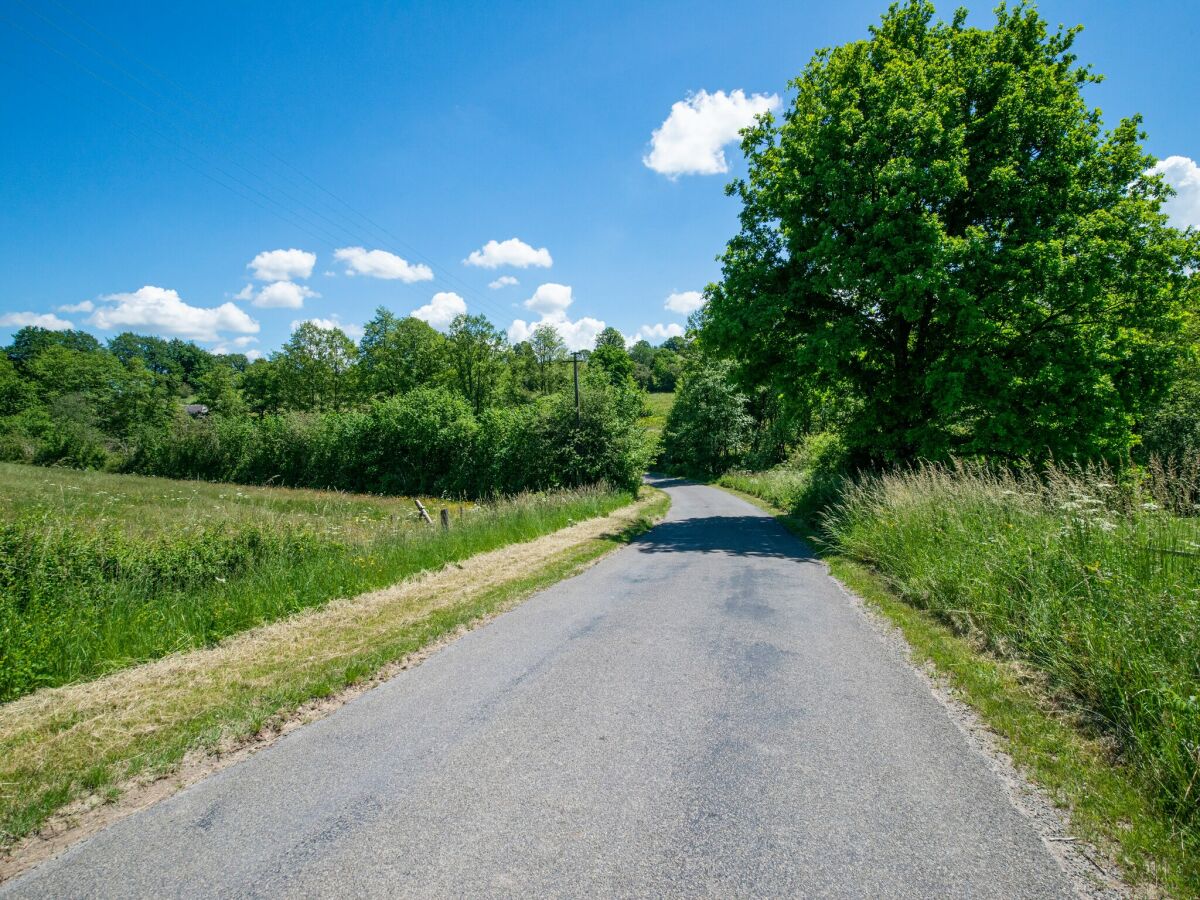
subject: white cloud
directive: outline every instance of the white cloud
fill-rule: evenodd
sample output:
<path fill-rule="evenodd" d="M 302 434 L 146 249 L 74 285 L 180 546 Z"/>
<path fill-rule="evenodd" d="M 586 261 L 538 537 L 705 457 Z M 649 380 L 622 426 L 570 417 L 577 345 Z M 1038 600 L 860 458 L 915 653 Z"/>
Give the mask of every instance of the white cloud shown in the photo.
<path fill-rule="evenodd" d="M 526 308 L 539 313 L 545 317 L 565 315 L 565 310 L 573 303 L 572 290 L 570 286 L 554 283 L 544 283 L 535 290 L 534 295 L 522 303 Z"/>
<path fill-rule="evenodd" d="M 1200 168 L 1195 161 L 1187 157 L 1175 155 L 1162 160 L 1149 171 L 1153 174 L 1163 174 L 1165 182 L 1175 189 L 1176 195 L 1164 204 L 1163 210 L 1168 216 L 1171 225 L 1183 229 L 1190 227 L 1200 228 Z"/>
<path fill-rule="evenodd" d="M 263 353 L 259 350 L 255 349 L 250 349 L 245 352 L 245 355 L 250 362 L 263 358 Z"/>
<path fill-rule="evenodd" d="M 503 288 L 507 286 L 513 286 L 519 284 L 519 279 L 509 275 L 504 275 L 489 283 L 488 288 L 495 290 Z"/>
<path fill-rule="evenodd" d="M 263 287 L 254 298 L 253 305 L 266 308 L 302 308 L 304 299 L 320 297 L 321 295 L 305 286 L 288 281 L 277 281 Z M 236 299 L 244 299 L 244 291 L 238 294 Z"/>
<path fill-rule="evenodd" d="M 78 303 L 61 305 L 57 307 L 57 311 L 68 313 L 91 312 L 94 308 L 93 302 L 89 300 L 85 300 Z"/>
<path fill-rule="evenodd" d="M 425 321 L 435 329 L 443 330 L 447 328 L 456 316 L 467 313 L 467 304 L 460 295 L 452 292 L 439 292 L 434 295 L 429 303 L 413 311 L 410 315 L 415 318 Z"/>
<path fill-rule="evenodd" d="M 668 118 L 652 134 L 650 151 L 643 159 L 644 165 L 673 179 L 686 174 L 717 174 L 727 172 L 728 168 L 723 147 L 738 138 L 740 130 L 752 124 L 756 115 L 778 108 L 780 101 L 779 95 L 754 94 L 747 98 L 743 90 L 710 93 L 701 91 L 673 104 Z"/>
<path fill-rule="evenodd" d="M 472 251 L 463 262 L 467 265 L 493 269 L 503 266 L 510 266 L 518 268 L 526 268 L 531 266 L 547 268 L 552 266 L 553 260 L 547 248 L 536 249 L 515 237 L 501 242 L 490 240 L 479 250 Z"/>
<path fill-rule="evenodd" d="M 254 296 L 254 288 L 252 284 L 248 283 L 234 296 L 235 300 L 245 301 L 252 300 Z"/>
<path fill-rule="evenodd" d="M 290 329 L 294 332 L 303 322 L 308 322 L 322 329 L 331 330 L 336 328 L 341 330 L 350 338 L 357 340 L 363 336 L 364 330 L 361 325 L 350 323 L 342 323 L 337 314 L 333 314 L 328 318 L 313 317 L 302 320 L 295 320 L 291 322 Z"/>
<path fill-rule="evenodd" d="M 664 308 L 670 311 L 685 315 L 689 314 L 701 308 L 705 302 L 702 292 L 696 291 L 672 292 L 665 301 Z"/>
<path fill-rule="evenodd" d="M 536 328 L 542 325 L 550 325 L 557 331 L 569 350 L 573 351 L 593 348 L 597 336 L 606 326 L 606 322 L 590 317 L 583 317 L 577 320 L 571 320 L 563 316 L 558 317 L 545 317 L 539 321 L 530 322 L 520 319 L 514 320 L 508 329 L 509 342 L 516 343 L 530 339 Z"/>
<path fill-rule="evenodd" d="M 316 254 L 294 248 L 260 252 L 247 266 L 253 270 L 255 278 L 262 281 L 288 281 L 294 278 L 307 279 L 311 274 L 316 261 Z"/>
<path fill-rule="evenodd" d="M 258 339 L 250 336 L 240 336 L 227 341 L 224 341 L 211 348 L 211 353 L 218 354 L 244 353 L 248 356 L 252 353 L 260 355 L 257 350 L 245 350 L 252 344 L 258 343 Z"/>
<path fill-rule="evenodd" d="M 0 327 L 12 328 L 29 327 L 38 327 L 55 331 L 65 330 L 73 328 L 73 322 L 48 313 L 19 312 L 0 314 Z"/>
<path fill-rule="evenodd" d="M 246 333 L 258 333 L 260 325 L 233 303 L 227 302 L 215 307 L 198 307 L 189 305 L 181 299 L 176 291 L 155 286 L 147 285 L 134 292 L 108 295 L 101 299 L 108 305 L 98 307 L 87 321 L 94 326 L 103 330 L 126 328 L 138 328 L 165 335 L 203 341 L 217 341 L 221 332 Z"/>
<path fill-rule="evenodd" d="M 539 321 L 514 320 L 508 329 L 508 335 L 511 342 L 516 343 L 528 339 L 539 325 L 548 324 L 555 328 L 570 351 L 593 348 L 596 337 L 605 327 L 606 322 L 590 317 L 583 317 L 574 321 L 567 317 L 566 310 L 573 302 L 572 290 L 570 286 L 554 283 L 544 283 L 538 287 L 532 296 L 523 303 L 525 307 L 542 315 Z"/>
<path fill-rule="evenodd" d="M 631 337 L 626 339 L 629 346 L 640 340 L 646 340 L 652 344 L 659 343 L 673 337 L 682 337 L 685 333 L 684 327 L 676 323 L 663 324 L 644 325 Z"/>
<path fill-rule="evenodd" d="M 347 264 L 346 275 L 359 274 L 387 280 L 399 280 L 408 283 L 433 280 L 433 272 L 428 266 L 421 264 L 411 264 L 399 256 L 383 250 L 367 250 L 362 247 L 349 247 L 335 250 L 335 258 Z"/>

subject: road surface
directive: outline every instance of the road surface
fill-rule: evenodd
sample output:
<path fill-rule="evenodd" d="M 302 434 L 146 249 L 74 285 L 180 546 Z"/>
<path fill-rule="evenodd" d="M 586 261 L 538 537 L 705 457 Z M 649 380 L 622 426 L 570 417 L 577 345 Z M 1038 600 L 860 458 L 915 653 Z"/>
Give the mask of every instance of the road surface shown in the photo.
<path fill-rule="evenodd" d="M 668 519 L 635 543 L 455 642 L 424 662 L 266 750 L 94 836 L 0 889 L 16 897 L 135 896 L 637 896 L 777 897 L 781 896 L 1072 897 L 1072 886 L 1034 829 L 1010 803 L 1004 786 L 913 670 L 891 651 L 797 540 L 751 505 L 714 488 L 667 482 L 673 503 Z"/>

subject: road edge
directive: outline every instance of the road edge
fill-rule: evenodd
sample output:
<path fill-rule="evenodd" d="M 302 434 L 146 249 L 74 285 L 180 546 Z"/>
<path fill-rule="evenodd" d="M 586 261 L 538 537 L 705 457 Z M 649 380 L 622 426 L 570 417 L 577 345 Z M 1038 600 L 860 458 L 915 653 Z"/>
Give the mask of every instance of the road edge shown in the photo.
<path fill-rule="evenodd" d="M 464 597 L 458 605 L 481 611 L 440 631 L 428 628 L 418 649 L 382 662 L 334 690 L 295 703 L 281 702 L 278 709 L 253 732 L 228 737 L 215 746 L 188 751 L 175 765 L 113 784 L 103 797 L 93 793 L 50 814 L 33 833 L 0 850 L 0 886 L 113 824 L 164 800 L 190 786 L 269 747 L 290 732 L 332 714 L 342 706 L 417 665 L 466 634 L 489 623 L 554 584 L 580 574 L 661 521 L 671 504 L 666 492 L 647 486 L 642 497 L 611 513 L 529 541 L 520 546 L 536 545 L 581 525 L 611 522 L 617 529 L 587 535 L 550 555 L 528 572 L 484 584 L 476 594 Z M 470 562 L 471 558 L 414 579 L 436 591 L 439 576 L 451 574 Z M 265 631 L 279 624 L 273 623 L 251 631 Z M 484 557 L 500 552 L 505 548 L 478 555 Z M 310 615 L 312 611 L 298 614 L 297 619 Z M 358 597 L 340 603 L 353 604 Z"/>
<path fill-rule="evenodd" d="M 1006 664 L 979 649 L 892 594 L 880 576 L 850 559 L 820 552 L 811 527 L 754 495 L 715 483 L 710 485 L 752 504 L 777 520 L 784 528 L 805 543 L 850 604 L 867 620 L 886 651 L 897 655 L 918 676 L 941 705 L 970 748 L 984 759 L 989 769 L 1000 779 L 1011 804 L 1030 824 L 1070 880 L 1079 896 L 1108 898 L 1159 895 L 1159 886 L 1131 883 L 1129 870 L 1119 862 L 1113 845 L 1094 841 L 1097 835 L 1073 819 L 1070 808 L 1027 766 L 1019 765 L 1011 752 L 1015 743 L 991 721 L 973 693 L 956 672 L 938 664 L 938 660 L 910 638 L 915 627 L 937 633 L 937 639 L 955 642 L 955 649 L 970 655 L 974 661 L 995 671 L 992 689 L 1028 693 L 1005 668 Z M 1039 705 L 1038 713 L 1048 719 L 1053 714 Z M 1018 701 L 1027 705 L 1031 698 L 1022 695 Z M 896 614 L 899 607 L 908 613 L 902 617 Z"/>

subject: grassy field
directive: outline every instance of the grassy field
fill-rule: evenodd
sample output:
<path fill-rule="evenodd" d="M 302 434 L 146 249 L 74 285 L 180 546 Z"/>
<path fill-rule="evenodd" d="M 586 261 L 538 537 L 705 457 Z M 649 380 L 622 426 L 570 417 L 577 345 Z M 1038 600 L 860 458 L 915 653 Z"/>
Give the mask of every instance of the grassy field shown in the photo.
<path fill-rule="evenodd" d="M 855 585 L 877 595 L 876 605 L 905 631 L 916 648 L 954 675 L 957 684 L 996 729 L 1013 741 L 1013 753 L 1077 813 L 1089 836 L 1103 836 L 1132 871 L 1180 896 L 1200 893 L 1200 521 L 1196 516 L 1197 472 L 1152 472 L 1139 486 L 1121 485 L 1106 471 L 1052 471 L 1042 478 L 973 468 L 927 467 L 844 484 L 838 499 L 826 508 L 814 535 Z M 726 485 L 767 499 L 778 508 L 804 511 L 813 489 L 806 472 L 778 470 L 726 477 Z"/>
<path fill-rule="evenodd" d="M 650 393 L 646 395 L 643 407 L 643 414 L 638 423 L 648 432 L 656 449 L 659 445 L 662 431 L 665 426 L 667 416 L 674 402 L 675 396 L 674 391 L 669 393 Z M 654 455 L 657 456 L 657 448 Z"/>
<path fill-rule="evenodd" d="M 85 682 L 44 689 L 0 706 L 0 881 L 28 861 L 31 848 L 11 854 L 19 839 L 37 830 L 54 813 L 73 803 L 70 819 L 109 815 L 110 804 L 126 799 L 136 808 L 139 787 L 191 765 L 202 774 L 211 762 L 250 743 L 273 738 L 283 726 L 319 713 L 346 696 L 344 690 L 394 673 L 396 665 L 438 641 L 481 622 L 585 566 L 645 530 L 668 507 L 665 494 L 647 490 L 644 497 L 605 516 L 591 518 L 533 540 L 505 546 L 389 587 L 331 603 L 234 635 L 209 648 L 182 653 Z"/>
<path fill-rule="evenodd" d="M 419 522 L 412 500 L 304 490 L 257 488 L 0 464 L 0 700 L 10 700 L 35 689 L 87 679 L 182 650 L 208 646 L 229 635 L 341 597 L 352 596 L 477 553 L 548 533 L 576 521 L 604 514 L 630 501 L 630 496 L 601 489 L 523 496 L 488 504 L 451 504 L 452 526 L 448 533 Z M 440 502 L 426 501 L 436 517 Z"/>

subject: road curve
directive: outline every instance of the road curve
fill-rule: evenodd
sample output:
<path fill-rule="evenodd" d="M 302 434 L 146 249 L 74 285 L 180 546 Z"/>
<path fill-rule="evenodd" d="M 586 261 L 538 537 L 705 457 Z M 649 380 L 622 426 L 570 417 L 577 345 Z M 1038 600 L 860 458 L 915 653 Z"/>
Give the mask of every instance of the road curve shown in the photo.
<path fill-rule="evenodd" d="M 754 507 L 715 488 L 664 481 L 674 503 L 667 519 L 635 543 L 457 641 L 424 662 L 266 750 L 94 836 L 0 889 L 0 894 L 23 897 L 128 896 L 767 896 L 1073 897 L 1073 888 L 1033 828 L 1010 804 L 1004 787 L 909 666 L 881 643 L 872 626 L 793 537 Z"/>

